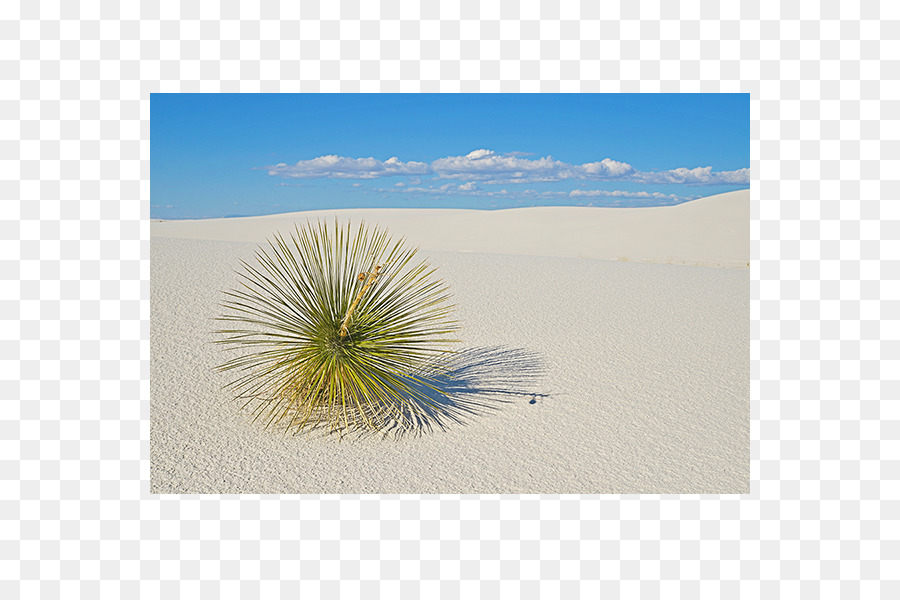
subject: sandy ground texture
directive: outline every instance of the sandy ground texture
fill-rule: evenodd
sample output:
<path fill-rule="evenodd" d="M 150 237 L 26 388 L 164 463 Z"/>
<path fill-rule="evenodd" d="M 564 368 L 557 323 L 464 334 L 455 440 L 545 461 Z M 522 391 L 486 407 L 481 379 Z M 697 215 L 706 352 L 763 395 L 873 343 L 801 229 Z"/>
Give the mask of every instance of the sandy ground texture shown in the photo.
<path fill-rule="evenodd" d="M 747 268 L 750 258 L 750 202 L 749 189 L 698 199 L 678 206 L 637 208 L 563 207 L 536 207 L 493 211 L 438 209 L 374 209 L 315 211 L 255 217 L 157 222 L 151 223 L 151 236 L 230 241 L 261 242 L 275 231 L 290 232 L 296 222 L 320 219 L 361 220 L 382 225 L 424 250 L 548 256 L 654 262 L 689 265 Z"/>
<path fill-rule="evenodd" d="M 155 493 L 748 493 L 750 489 L 749 192 L 735 192 L 674 207 L 648 209 L 540 208 L 503 211 L 383 210 L 302 213 L 256 218 L 151 223 L 151 490 Z M 418 435 L 385 438 L 379 435 L 326 436 L 320 432 L 285 436 L 249 422 L 222 388 L 231 376 L 212 371 L 226 356 L 212 343 L 223 292 L 237 284 L 236 270 L 273 231 L 332 215 L 380 224 L 422 246 L 422 252 L 451 286 L 464 329 L 451 395 L 464 414 L 464 422 Z"/>

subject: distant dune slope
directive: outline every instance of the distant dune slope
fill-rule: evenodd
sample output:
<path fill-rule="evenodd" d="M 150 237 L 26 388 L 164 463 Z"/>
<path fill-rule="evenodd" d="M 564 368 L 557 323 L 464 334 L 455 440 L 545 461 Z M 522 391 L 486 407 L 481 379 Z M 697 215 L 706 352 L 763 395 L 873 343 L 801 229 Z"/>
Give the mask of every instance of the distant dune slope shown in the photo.
<path fill-rule="evenodd" d="M 151 222 L 151 237 L 157 237 L 262 242 L 275 231 L 289 231 L 295 224 L 318 219 L 363 220 L 385 226 L 395 235 L 405 235 L 410 242 L 428 250 L 588 258 L 741 268 L 747 268 L 750 258 L 750 190 L 741 190 L 699 199 L 676 206 L 639 208 L 568 207 L 535 207 L 491 211 L 452 209 L 351 209 L 301 212 L 242 218 Z"/>

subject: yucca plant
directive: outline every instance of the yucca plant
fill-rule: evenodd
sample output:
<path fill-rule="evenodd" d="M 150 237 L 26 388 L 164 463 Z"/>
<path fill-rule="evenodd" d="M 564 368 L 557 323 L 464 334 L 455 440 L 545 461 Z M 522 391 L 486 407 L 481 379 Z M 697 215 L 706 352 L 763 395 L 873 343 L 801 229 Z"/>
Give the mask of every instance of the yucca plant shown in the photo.
<path fill-rule="evenodd" d="M 220 321 L 228 322 L 218 341 L 239 354 L 218 367 L 220 371 L 237 371 L 240 376 L 227 385 L 266 427 L 282 425 L 288 432 L 324 424 L 330 432 L 352 429 L 381 430 L 397 426 L 408 428 L 428 424 L 429 416 L 440 416 L 446 404 L 441 397 L 446 395 L 438 383 L 442 366 L 453 353 L 454 333 L 458 330 L 446 283 L 434 276 L 435 268 L 414 259 L 418 250 L 391 239 L 385 229 L 337 224 L 319 222 L 296 228 L 288 238 L 277 234 L 257 251 L 255 266 L 243 261 L 239 289 L 227 292 Z"/>

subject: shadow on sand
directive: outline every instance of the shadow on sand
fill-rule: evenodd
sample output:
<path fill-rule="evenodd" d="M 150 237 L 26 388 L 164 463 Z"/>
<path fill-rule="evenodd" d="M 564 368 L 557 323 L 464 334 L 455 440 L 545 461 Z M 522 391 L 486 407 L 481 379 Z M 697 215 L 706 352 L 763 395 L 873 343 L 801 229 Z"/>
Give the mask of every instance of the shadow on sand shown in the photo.
<path fill-rule="evenodd" d="M 388 422 L 380 431 L 345 430 L 340 437 L 365 438 L 373 436 L 393 437 L 418 436 L 436 429 L 444 430 L 453 425 L 464 425 L 468 420 L 511 403 L 520 402 L 534 404 L 549 394 L 539 393 L 539 384 L 546 372 L 539 354 L 527 350 L 497 346 L 465 349 L 456 354 L 440 372 L 427 375 L 428 383 L 440 392 L 427 385 L 411 382 L 411 386 L 428 400 L 418 402 L 419 412 L 415 414 L 407 411 L 405 415 L 409 423 L 404 425 L 397 421 Z M 324 427 L 313 425 L 295 435 L 325 434 Z"/>

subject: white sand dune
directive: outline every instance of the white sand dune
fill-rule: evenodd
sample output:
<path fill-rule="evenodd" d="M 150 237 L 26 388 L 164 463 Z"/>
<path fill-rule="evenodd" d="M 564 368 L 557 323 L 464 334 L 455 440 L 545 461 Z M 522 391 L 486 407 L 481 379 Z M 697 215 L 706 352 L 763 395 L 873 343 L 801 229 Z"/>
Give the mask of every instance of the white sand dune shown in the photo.
<path fill-rule="evenodd" d="M 324 211 L 235 219 L 151 223 L 151 491 L 166 493 L 748 493 L 750 480 L 749 323 L 749 192 L 741 190 L 672 207 L 630 209 L 558 207 L 487 211 L 445 210 L 360 210 Z M 465 412 L 465 422 L 420 435 L 386 439 L 380 436 L 326 437 L 318 433 L 286 437 L 250 423 L 221 388 L 230 376 L 212 372 L 225 356 L 211 342 L 222 291 L 234 287 L 240 259 L 250 260 L 258 244 L 277 230 L 287 231 L 297 222 L 333 216 L 382 224 L 417 245 L 451 287 L 465 329 L 453 396 Z"/>
<path fill-rule="evenodd" d="M 424 250 L 550 256 L 640 261 L 709 266 L 747 267 L 749 260 L 750 206 L 749 189 L 699 199 L 678 206 L 638 208 L 563 207 L 537 207 L 491 211 L 440 209 L 358 209 L 303 212 L 254 217 L 158 222 L 151 223 L 151 236 L 228 241 L 261 242 L 274 231 L 289 231 L 295 222 L 320 219 L 361 220 L 382 224 Z"/>

